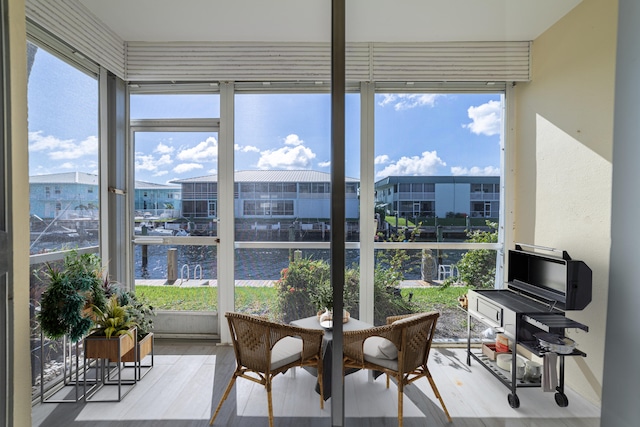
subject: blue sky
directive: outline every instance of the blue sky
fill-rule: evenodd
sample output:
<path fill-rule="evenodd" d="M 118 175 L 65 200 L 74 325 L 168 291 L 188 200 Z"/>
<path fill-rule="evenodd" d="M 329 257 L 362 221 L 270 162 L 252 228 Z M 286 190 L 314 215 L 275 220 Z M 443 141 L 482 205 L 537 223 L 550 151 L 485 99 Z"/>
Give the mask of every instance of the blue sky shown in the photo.
<path fill-rule="evenodd" d="M 502 101 L 500 94 L 377 94 L 375 98 L 375 160 L 376 180 L 391 175 L 499 175 Z M 97 173 L 98 85 L 95 79 L 74 69 L 39 49 L 29 82 L 30 175 L 74 171 Z M 330 172 L 330 94 L 238 94 L 235 100 L 235 169 L 310 169 Z M 194 133 L 153 133 L 136 136 L 136 180 L 163 183 L 173 180 L 217 173 L 218 134 Z M 137 95 L 131 101 L 132 118 L 155 118 L 178 117 L 184 118 L 219 117 L 219 96 L 175 95 L 157 96 Z M 348 94 L 346 98 L 346 175 L 359 178 L 360 105 L 358 94 Z"/>

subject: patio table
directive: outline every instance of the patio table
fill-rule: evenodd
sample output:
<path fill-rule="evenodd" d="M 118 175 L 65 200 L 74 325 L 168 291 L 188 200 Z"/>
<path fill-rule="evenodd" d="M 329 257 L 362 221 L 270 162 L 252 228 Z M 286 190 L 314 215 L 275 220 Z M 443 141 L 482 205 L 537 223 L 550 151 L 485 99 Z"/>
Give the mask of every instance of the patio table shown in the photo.
<path fill-rule="evenodd" d="M 332 330 L 324 329 L 320 324 L 317 316 L 308 317 L 290 322 L 292 325 L 312 329 L 319 329 L 325 331 L 323 339 L 323 347 L 322 351 L 323 355 L 323 396 L 325 400 L 331 397 L 331 384 L 332 362 L 332 345 L 333 337 Z M 367 329 L 374 326 L 354 318 L 350 318 L 349 321 L 343 324 L 343 331 L 350 331 Z M 310 367 L 304 367 L 307 371 L 317 376 L 317 369 Z M 349 369 L 343 374 L 346 375 L 357 371 L 357 369 Z M 316 385 L 316 390 L 319 394 L 319 385 Z"/>

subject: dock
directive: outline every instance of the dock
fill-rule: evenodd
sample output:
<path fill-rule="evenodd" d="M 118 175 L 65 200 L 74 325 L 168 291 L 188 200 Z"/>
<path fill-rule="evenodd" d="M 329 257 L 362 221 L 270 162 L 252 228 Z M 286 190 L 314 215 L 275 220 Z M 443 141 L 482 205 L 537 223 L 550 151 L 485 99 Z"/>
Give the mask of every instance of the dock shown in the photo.
<path fill-rule="evenodd" d="M 178 279 L 171 283 L 165 279 L 136 279 L 135 282 L 136 286 L 163 286 L 186 287 L 200 287 L 205 286 L 218 287 L 217 279 Z M 273 287 L 278 279 L 271 280 L 235 280 L 235 287 Z M 398 287 L 403 288 L 419 288 L 435 286 L 439 286 L 441 282 L 435 281 L 431 283 L 423 280 L 405 280 L 400 283 Z"/>

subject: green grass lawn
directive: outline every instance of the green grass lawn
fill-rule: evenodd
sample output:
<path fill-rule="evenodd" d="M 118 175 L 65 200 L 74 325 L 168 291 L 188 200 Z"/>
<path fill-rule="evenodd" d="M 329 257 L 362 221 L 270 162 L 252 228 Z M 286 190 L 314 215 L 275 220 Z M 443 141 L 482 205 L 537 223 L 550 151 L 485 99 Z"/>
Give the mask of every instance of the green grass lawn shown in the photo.
<path fill-rule="evenodd" d="M 155 308 L 161 310 L 206 311 L 217 311 L 217 288 L 205 286 L 201 287 L 146 286 L 136 286 L 136 294 L 147 301 Z M 402 293 L 403 297 L 408 298 L 409 293 L 413 293 L 412 301 L 418 305 L 421 310 L 427 311 L 443 306 L 453 308 L 457 306 L 457 298 L 467 293 L 468 287 L 449 287 L 445 289 L 434 287 L 426 288 L 403 288 Z M 237 311 L 259 314 L 273 313 L 276 309 L 277 291 L 275 287 L 235 287 Z"/>

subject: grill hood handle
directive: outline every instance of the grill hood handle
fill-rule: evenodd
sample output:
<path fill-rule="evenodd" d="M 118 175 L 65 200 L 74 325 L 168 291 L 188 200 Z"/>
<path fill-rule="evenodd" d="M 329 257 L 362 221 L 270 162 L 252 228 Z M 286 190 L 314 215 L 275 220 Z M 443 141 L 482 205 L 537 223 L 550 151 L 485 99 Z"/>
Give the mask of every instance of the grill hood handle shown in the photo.
<path fill-rule="evenodd" d="M 530 249 L 539 250 L 543 250 L 545 251 L 561 253 L 562 255 L 562 259 L 567 260 L 571 260 L 571 258 L 567 252 L 563 250 L 561 250 L 554 248 L 537 245 L 528 244 L 522 243 L 516 243 L 515 246 L 516 250 L 523 251 L 523 247 L 532 248 Z"/>

